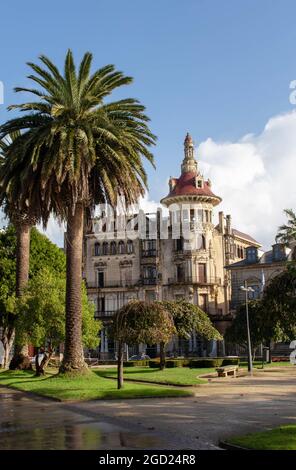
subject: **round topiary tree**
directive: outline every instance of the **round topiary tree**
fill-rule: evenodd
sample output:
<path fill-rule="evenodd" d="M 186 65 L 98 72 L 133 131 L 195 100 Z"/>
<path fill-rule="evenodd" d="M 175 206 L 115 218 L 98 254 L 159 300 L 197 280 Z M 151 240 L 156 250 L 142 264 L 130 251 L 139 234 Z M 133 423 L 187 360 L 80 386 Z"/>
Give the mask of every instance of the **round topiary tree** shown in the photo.
<path fill-rule="evenodd" d="M 118 343 L 118 389 L 122 388 L 123 384 L 123 349 L 124 343 L 131 344 L 137 344 L 144 343 L 148 344 L 163 343 L 167 343 L 176 331 L 172 317 L 168 310 L 160 303 L 156 302 L 151 303 L 133 300 L 116 312 L 111 329 L 113 337 Z"/>

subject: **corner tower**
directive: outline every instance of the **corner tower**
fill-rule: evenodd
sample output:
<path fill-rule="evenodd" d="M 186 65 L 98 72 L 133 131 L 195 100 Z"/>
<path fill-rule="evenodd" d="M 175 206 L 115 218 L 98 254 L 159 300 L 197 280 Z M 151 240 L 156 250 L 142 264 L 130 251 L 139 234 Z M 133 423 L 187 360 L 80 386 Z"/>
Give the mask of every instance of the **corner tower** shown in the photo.
<path fill-rule="evenodd" d="M 210 204 L 212 207 L 218 205 L 222 199 L 218 196 L 217 196 L 212 192 L 210 179 L 205 180 L 198 168 L 198 164 L 195 158 L 195 153 L 193 139 L 187 132 L 184 142 L 184 158 L 181 167 L 181 174 L 179 178 L 171 177 L 169 181 L 169 194 L 161 200 L 161 203 L 168 207 L 171 204 L 184 202 L 189 201 L 187 202 L 205 203 Z"/>
<path fill-rule="evenodd" d="M 224 289 L 224 264 L 223 241 L 213 223 L 213 208 L 223 200 L 213 192 L 210 180 L 205 178 L 199 169 L 195 156 L 194 142 L 191 136 L 187 133 L 184 142 L 184 156 L 181 166 L 181 175 L 177 178 L 172 176 L 169 181 L 169 193 L 161 201 L 170 211 L 170 239 L 167 244 L 163 261 L 168 266 L 163 277 L 167 287 L 167 298 L 175 299 L 183 297 L 198 305 L 206 312 L 214 317 L 218 314 L 225 314 Z"/>

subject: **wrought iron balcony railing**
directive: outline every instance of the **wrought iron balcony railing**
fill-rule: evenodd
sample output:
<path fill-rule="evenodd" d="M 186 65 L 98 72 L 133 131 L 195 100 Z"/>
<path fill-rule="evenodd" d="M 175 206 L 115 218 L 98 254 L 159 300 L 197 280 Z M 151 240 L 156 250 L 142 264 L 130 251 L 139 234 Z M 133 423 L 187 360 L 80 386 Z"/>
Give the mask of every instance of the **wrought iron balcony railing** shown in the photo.
<path fill-rule="evenodd" d="M 95 289 L 113 287 L 133 287 L 139 285 L 140 281 L 130 280 L 123 280 L 118 279 L 114 280 L 105 280 L 102 282 L 97 281 L 95 282 L 87 282 L 86 284 L 87 288 L 91 289 Z"/>
<path fill-rule="evenodd" d="M 182 276 L 178 278 L 169 278 L 168 280 L 168 284 L 190 284 L 209 285 L 221 285 L 221 278 L 217 277 L 209 277 L 198 279 L 197 277 L 189 276 Z"/>

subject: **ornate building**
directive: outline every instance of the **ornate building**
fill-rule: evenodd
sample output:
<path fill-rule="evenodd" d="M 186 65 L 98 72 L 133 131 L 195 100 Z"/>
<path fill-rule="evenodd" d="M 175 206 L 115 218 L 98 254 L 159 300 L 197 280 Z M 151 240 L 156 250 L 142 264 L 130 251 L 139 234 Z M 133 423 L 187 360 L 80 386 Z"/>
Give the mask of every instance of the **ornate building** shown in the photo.
<path fill-rule="evenodd" d="M 229 264 L 242 260 L 245 256 L 246 248 L 250 246 L 260 247 L 259 243 L 250 236 L 232 228 L 230 215 L 218 214 L 218 224 L 214 224 L 214 211 L 222 199 L 213 192 L 211 182 L 200 173 L 194 152 L 194 146 L 191 136 L 187 134 L 184 143 L 184 157 L 179 178 L 171 177 L 169 181 L 169 194 L 160 201 L 168 214 L 165 218 L 161 209 L 155 214 L 132 214 L 127 219 L 129 229 L 122 230 L 118 225 L 106 222 L 100 225 L 100 232 L 95 228 L 98 220 L 94 220 L 92 225 L 85 235 L 84 256 L 84 274 L 87 284 L 89 298 L 96 304 L 96 317 L 107 323 L 117 309 L 133 298 L 145 300 L 173 300 L 184 298 L 198 305 L 209 314 L 218 329 L 223 332 L 229 320 L 229 305 L 231 293 L 230 275 L 226 268 Z M 213 344 L 204 344 L 195 334 L 185 345 L 176 338 L 169 347 L 173 353 L 188 353 L 200 355 L 216 352 Z M 102 358 L 114 356 L 114 346 L 103 329 L 100 350 Z M 147 350 L 151 355 L 156 354 L 157 348 Z"/>

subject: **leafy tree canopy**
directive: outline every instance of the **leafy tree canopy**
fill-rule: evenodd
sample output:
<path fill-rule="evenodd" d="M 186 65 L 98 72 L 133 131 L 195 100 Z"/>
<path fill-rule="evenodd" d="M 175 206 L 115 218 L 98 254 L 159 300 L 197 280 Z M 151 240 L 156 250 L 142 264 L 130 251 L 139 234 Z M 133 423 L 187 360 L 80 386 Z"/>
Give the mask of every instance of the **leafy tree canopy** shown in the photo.
<path fill-rule="evenodd" d="M 264 291 L 263 302 L 266 322 L 275 324 L 282 337 L 282 340 L 293 340 L 296 336 L 296 262 L 292 262 L 287 264 L 287 269 L 272 279 Z"/>
<path fill-rule="evenodd" d="M 270 321 L 266 322 L 266 317 L 263 305 L 259 299 L 254 301 L 250 301 L 248 305 L 249 309 L 249 319 L 251 342 L 253 348 L 258 347 L 261 343 L 268 342 L 277 336 L 277 331 L 276 324 Z M 247 344 L 247 334 L 246 311 L 246 305 L 242 303 L 237 310 L 236 315 L 230 326 L 226 331 L 225 336 L 226 341 L 233 344 L 238 344 L 245 347 Z"/>
<path fill-rule="evenodd" d="M 176 332 L 171 315 L 161 304 L 156 302 L 150 303 L 142 301 L 131 301 L 116 312 L 112 327 L 112 334 L 116 340 L 129 344 L 138 344 L 140 343 L 153 344 L 162 342 L 167 343 L 175 332 Z"/>
<path fill-rule="evenodd" d="M 13 225 L 9 225 L 8 227 L 0 231 L 0 320 L 0 326 L 5 326 L 13 321 L 15 313 L 15 290 L 16 268 L 16 234 Z M 33 279 L 42 268 L 47 268 L 57 276 L 65 276 L 65 256 L 64 252 L 49 240 L 46 236 L 41 234 L 35 227 L 31 232 L 30 263 L 30 278 Z"/>
<path fill-rule="evenodd" d="M 165 301 L 159 302 L 172 316 L 177 334 L 184 339 L 188 339 L 193 331 L 209 340 L 213 339 L 218 340 L 222 340 L 222 337 L 211 322 L 207 314 L 197 306 L 183 300 L 177 301 Z"/>
<path fill-rule="evenodd" d="M 65 340 L 65 292 L 66 286 L 65 275 L 57 276 L 54 272 L 47 268 L 42 268 L 29 282 L 29 284 L 23 295 L 18 301 L 17 327 L 21 341 L 28 341 L 35 346 L 39 347 L 44 346 L 49 343 L 51 348 L 55 348 Z M 83 309 L 82 322 L 83 343 L 85 347 L 94 348 L 98 346 L 99 342 L 98 334 L 101 327 L 101 323 L 94 319 L 94 305 L 88 301 L 87 294 L 85 286 L 83 286 Z"/>

